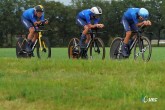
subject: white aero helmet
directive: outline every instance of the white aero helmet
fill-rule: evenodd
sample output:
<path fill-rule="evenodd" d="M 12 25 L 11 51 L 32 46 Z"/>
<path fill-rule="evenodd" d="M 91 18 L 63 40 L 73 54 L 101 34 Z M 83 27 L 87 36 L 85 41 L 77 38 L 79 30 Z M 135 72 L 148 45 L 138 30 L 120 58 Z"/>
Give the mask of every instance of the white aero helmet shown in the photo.
<path fill-rule="evenodd" d="M 143 17 L 142 18 L 146 20 L 149 16 L 149 14 L 148 10 L 144 8 L 140 8 L 139 13 L 138 11 L 139 16 Z"/>
<path fill-rule="evenodd" d="M 102 14 L 102 9 L 100 7 L 96 6 L 97 7 L 92 7 L 91 10 L 91 12 L 97 15 L 98 14 Z"/>

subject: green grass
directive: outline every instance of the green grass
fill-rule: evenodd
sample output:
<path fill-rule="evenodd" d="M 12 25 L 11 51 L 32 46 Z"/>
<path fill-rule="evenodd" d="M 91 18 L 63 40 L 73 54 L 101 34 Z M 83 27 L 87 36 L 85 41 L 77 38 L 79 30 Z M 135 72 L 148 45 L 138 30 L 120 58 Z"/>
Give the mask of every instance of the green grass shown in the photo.
<path fill-rule="evenodd" d="M 0 110 L 156 110 L 165 110 L 165 87 L 164 89 L 165 81 L 165 48 L 153 48 L 152 58 L 150 62 L 146 63 L 139 61 L 135 61 L 132 59 L 120 61 L 114 61 L 110 60 L 108 55 L 109 53 L 108 47 L 106 53 L 106 58 L 104 61 L 100 60 L 69 60 L 67 57 L 67 48 L 57 48 L 52 50 L 52 58 L 47 60 L 40 60 L 36 58 L 28 59 L 17 59 L 15 55 L 15 49 L 0 49 Z M 143 103 L 141 99 L 145 96 L 154 98 L 158 98 L 158 102 L 153 102 Z"/>

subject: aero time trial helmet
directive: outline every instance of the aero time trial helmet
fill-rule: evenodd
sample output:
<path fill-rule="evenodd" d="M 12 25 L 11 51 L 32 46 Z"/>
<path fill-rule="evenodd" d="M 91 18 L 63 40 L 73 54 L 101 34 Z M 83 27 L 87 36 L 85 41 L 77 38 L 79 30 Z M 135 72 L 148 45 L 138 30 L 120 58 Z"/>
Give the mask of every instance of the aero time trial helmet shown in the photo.
<path fill-rule="evenodd" d="M 34 10 L 37 12 L 44 12 L 44 9 L 42 5 L 38 5 L 34 7 Z"/>
<path fill-rule="evenodd" d="M 98 14 L 102 14 L 102 9 L 101 8 L 97 6 L 98 7 L 93 7 L 91 8 L 91 12 L 97 15 Z"/>
<path fill-rule="evenodd" d="M 142 18 L 146 20 L 147 18 L 148 20 L 149 14 L 148 10 L 144 8 L 140 8 L 139 13 L 138 11 L 138 15 L 142 17 Z"/>

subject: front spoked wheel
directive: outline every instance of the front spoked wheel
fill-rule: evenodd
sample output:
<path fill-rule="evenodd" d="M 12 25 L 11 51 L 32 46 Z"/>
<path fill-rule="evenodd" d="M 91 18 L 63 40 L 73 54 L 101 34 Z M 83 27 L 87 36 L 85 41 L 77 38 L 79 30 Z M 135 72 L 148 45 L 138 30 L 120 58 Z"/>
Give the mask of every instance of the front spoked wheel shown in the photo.
<path fill-rule="evenodd" d="M 150 41 L 147 37 L 142 36 L 140 40 L 141 41 L 136 42 L 134 50 L 134 59 L 136 60 L 140 59 L 138 60 L 144 60 L 142 61 L 148 62 L 150 60 L 152 52 L 152 49 Z"/>
<path fill-rule="evenodd" d="M 80 58 L 80 52 L 79 39 L 77 38 L 72 38 L 69 43 L 68 48 L 68 55 L 69 59 L 76 59 Z"/>
<path fill-rule="evenodd" d="M 103 59 L 101 60 L 105 59 L 105 47 L 103 41 L 99 38 L 94 38 L 94 39 L 91 44 L 90 47 L 90 58 L 93 59 Z"/>
<path fill-rule="evenodd" d="M 48 38 L 44 37 L 42 37 L 41 40 L 41 42 L 38 41 L 37 46 L 37 50 L 36 48 L 37 54 L 38 59 L 39 58 L 44 58 L 42 59 L 46 58 L 44 59 L 52 57 L 51 56 L 51 48 Z"/>
<path fill-rule="evenodd" d="M 112 42 L 112 43 L 110 47 L 110 59 L 123 59 L 124 58 L 121 52 L 121 48 L 123 43 L 122 40 L 122 38 L 119 37 L 115 38 Z"/>

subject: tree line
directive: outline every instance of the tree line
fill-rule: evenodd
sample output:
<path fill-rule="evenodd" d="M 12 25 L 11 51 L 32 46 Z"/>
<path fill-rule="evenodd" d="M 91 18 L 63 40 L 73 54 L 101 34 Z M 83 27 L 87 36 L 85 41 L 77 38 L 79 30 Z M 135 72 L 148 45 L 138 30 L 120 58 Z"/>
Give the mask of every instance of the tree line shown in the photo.
<path fill-rule="evenodd" d="M 108 47 L 114 37 L 121 36 L 123 32 L 123 28 L 120 22 L 123 14 L 126 9 L 130 7 L 144 7 L 148 9 L 150 13 L 150 21 L 151 19 L 153 25 L 151 27 L 147 28 L 147 36 L 152 39 L 156 39 L 161 40 L 159 39 L 165 38 L 164 34 L 165 20 L 165 15 L 163 12 L 165 9 L 165 2 L 162 0 L 152 0 L 148 1 L 136 0 L 120 0 L 116 1 L 116 0 L 109 2 L 110 1 L 96 0 L 72 0 L 71 4 L 67 6 L 59 2 L 54 1 L 38 0 L 0 0 L 0 47 L 14 47 L 16 42 L 17 37 L 19 36 L 27 33 L 27 30 L 25 30 L 21 23 L 21 16 L 24 10 L 37 5 L 43 5 L 45 9 L 45 18 L 49 18 L 49 24 L 44 28 L 48 29 L 52 29 L 54 31 L 43 34 L 46 36 L 48 36 L 51 43 L 51 46 L 58 46 L 63 47 L 68 45 L 69 40 L 73 37 L 77 37 L 79 38 L 81 30 L 81 28 L 76 25 L 76 16 L 81 10 L 93 7 L 94 6 L 99 6 L 103 9 L 103 14 L 101 16 L 101 21 L 105 26 L 106 27 L 102 30 L 107 32 L 100 36 Z"/>

